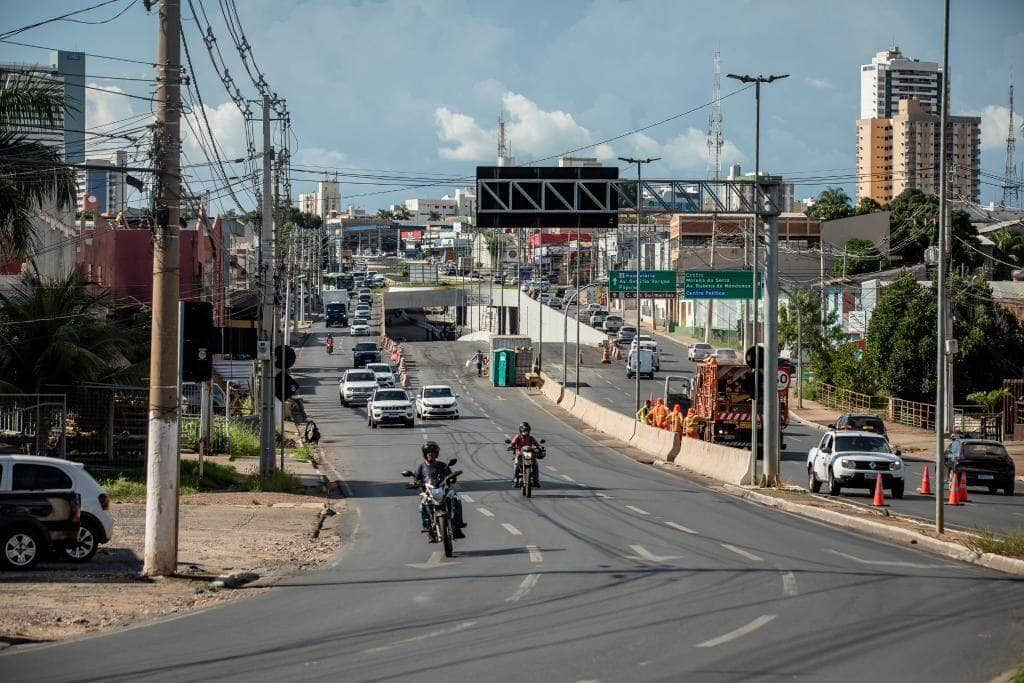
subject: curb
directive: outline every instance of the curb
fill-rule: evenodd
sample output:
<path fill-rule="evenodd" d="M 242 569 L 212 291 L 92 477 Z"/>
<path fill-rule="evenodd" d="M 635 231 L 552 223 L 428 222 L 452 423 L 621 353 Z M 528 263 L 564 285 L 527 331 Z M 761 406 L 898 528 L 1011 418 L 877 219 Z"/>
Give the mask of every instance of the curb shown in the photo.
<path fill-rule="evenodd" d="M 819 431 L 823 433 L 829 430 L 829 428 L 825 426 L 802 417 L 792 409 L 789 410 L 789 415 L 795 418 L 797 421 L 806 426 L 815 428 Z"/>
<path fill-rule="evenodd" d="M 988 553 L 979 553 L 958 543 L 938 540 L 921 533 L 834 511 L 789 501 L 731 484 L 723 484 L 722 488 L 732 495 L 766 506 L 854 531 L 861 532 L 895 542 L 915 545 L 932 553 L 955 560 L 973 564 L 1009 574 L 1024 576 L 1024 560 Z"/>

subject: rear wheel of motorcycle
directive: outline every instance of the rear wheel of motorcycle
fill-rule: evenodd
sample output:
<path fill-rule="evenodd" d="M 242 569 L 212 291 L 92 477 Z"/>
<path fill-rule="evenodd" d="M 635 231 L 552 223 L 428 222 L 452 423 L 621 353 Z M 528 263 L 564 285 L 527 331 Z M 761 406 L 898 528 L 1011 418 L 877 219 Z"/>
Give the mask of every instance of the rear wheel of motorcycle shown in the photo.
<path fill-rule="evenodd" d="M 453 533 L 450 518 L 446 517 L 441 521 L 442 529 L 441 528 L 445 557 L 453 557 Z"/>

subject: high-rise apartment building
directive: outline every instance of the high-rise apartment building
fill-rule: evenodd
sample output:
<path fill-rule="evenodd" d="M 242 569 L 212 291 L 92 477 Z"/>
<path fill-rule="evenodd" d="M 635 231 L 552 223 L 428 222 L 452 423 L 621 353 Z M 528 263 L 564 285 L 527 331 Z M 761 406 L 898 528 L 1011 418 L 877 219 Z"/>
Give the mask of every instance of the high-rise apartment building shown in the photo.
<path fill-rule="evenodd" d="M 124 210 L 127 205 L 127 172 L 117 169 L 127 167 L 127 152 L 119 149 L 108 158 L 89 158 L 87 163 L 91 167 L 78 173 L 79 198 L 79 208 L 97 214 L 109 213 L 114 214 Z M 109 168 L 94 168 L 98 166 L 104 166 Z"/>
<path fill-rule="evenodd" d="M 304 213 L 314 214 L 324 219 L 331 211 L 342 212 L 340 188 L 338 181 L 318 181 L 315 192 L 299 193 L 299 210 Z"/>
<path fill-rule="evenodd" d="M 871 118 L 858 120 L 858 198 L 871 197 L 884 206 L 906 189 L 913 188 L 929 194 L 939 194 L 940 117 L 915 99 L 904 99 L 899 102 L 897 113 L 890 118 Z M 946 160 L 950 181 L 948 188 L 951 197 L 976 202 L 980 200 L 980 117 L 950 116 L 947 124 Z"/>
<path fill-rule="evenodd" d="M 317 195 L 314 191 L 309 193 L 299 193 L 299 209 L 302 213 L 317 214 Z"/>
<path fill-rule="evenodd" d="M 876 54 L 871 63 L 861 66 L 861 119 L 890 118 L 897 114 L 900 100 L 916 98 L 925 110 L 932 113 L 938 113 L 942 82 L 941 69 L 936 62 L 925 62 L 904 57 L 899 48 L 895 46 Z"/>

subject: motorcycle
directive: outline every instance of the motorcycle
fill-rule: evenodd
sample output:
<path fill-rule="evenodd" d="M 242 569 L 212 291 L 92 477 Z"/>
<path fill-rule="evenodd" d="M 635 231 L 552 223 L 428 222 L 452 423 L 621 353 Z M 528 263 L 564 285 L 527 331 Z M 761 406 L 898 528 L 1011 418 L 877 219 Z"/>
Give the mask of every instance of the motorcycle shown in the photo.
<path fill-rule="evenodd" d="M 519 449 L 517 455 L 517 464 L 519 468 L 519 485 L 525 497 L 532 497 L 532 489 L 535 483 L 532 473 L 535 460 L 543 459 L 546 455 L 546 449 L 539 445 L 526 445 Z M 506 439 L 505 444 L 511 444 L 511 439 Z M 540 439 L 539 444 L 545 443 L 545 439 Z M 510 445 L 508 450 L 514 451 L 514 448 Z"/>
<path fill-rule="evenodd" d="M 329 338 L 325 344 L 326 351 L 328 355 L 333 354 L 334 347 L 333 340 Z"/>
<path fill-rule="evenodd" d="M 445 557 L 452 557 L 453 553 L 454 533 L 454 485 L 461 474 L 462 470 L 456 470 L 440 481 L 411 482 L 407 488 L 422 488 L 420 495 L 424 500 L 425 515 L 429 525 L 429 539 L 431 543 L 443 542 Z M 411 477 L 415 474 L 408 469 L 400 473 L 406 477 Z M 453 458 L 448 461 L 449 468 L 457 463 L 457 458 Z"/>

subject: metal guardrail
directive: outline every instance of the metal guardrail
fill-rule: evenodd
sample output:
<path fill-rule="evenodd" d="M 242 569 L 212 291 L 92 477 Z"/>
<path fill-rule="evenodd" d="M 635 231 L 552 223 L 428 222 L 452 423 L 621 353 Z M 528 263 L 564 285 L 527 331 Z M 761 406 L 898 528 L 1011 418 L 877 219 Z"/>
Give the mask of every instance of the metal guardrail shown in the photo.
<path fill-rule="evenodd" d="M 887 407 L 887 399 L 863 394 L 824 383 L 817 383 L 816 388 L 816 401 L 826 406 L 838 410 L 876 413 L 880 415 L 885 415 Z"/>

